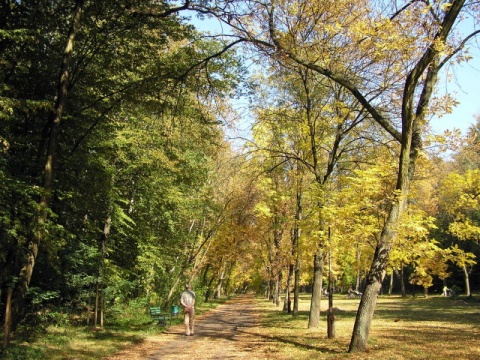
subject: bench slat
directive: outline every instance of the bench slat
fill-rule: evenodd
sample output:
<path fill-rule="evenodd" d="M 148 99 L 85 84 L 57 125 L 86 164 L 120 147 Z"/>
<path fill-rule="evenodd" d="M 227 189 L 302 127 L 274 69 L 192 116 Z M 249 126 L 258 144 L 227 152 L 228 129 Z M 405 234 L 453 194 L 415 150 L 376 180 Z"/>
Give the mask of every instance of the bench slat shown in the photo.
<path fill-rule="evenodd" d="M 150 307 L 149 309 L 152 320 L 157 321 L 157 324 L 161 326 L 166 326 L 168 320 L 171 324 L 171 315 L 168 313 L 164 313 L 162 312 L 160 307 Z"/>

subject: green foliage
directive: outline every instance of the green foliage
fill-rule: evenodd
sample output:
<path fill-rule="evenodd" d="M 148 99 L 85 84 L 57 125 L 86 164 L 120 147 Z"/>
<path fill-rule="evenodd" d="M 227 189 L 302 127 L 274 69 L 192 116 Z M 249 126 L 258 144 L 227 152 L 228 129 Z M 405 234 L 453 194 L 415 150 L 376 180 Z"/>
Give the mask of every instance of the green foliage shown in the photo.
<path fill-rule="evenodd" d="M 228 96 L 239 79 L 239 64 L 235 56 L 226 54 L 202 61 L 220 51 L 224 45 L 214 40 L 203 39 L 175 15 L 164 18 L 145 17 L 141 21 L 126 10 L 127 2 L 86 2 L 72 55 L 67 104 L 64 110 L 57 148 L 55 180 L 48 221 L 44 226 L 45 236 L 40 245 L 32 282 L 32 296 L 27 303 L 43 311 L 58 302 L 72 309 L 84 309 L 91 305 L 96 284 L 100 282 L 105 289 L 106 307 L 125 303 L 134 298 L 147 296 L 164 300 L 178 277 L 188 268 L 187 261 L 210 211 L 213 216 L 221 208 L 210 197 L 208 181 L 215 159 L 222 150 L 223 135 L 212 106 L 222 96 Z M 38 202 L 42 192 L 46 148 L 49 138 L 49 124 L 66 35 L 70 24 L 73 3 L 14 2 L 2 5 L 2 28 L 0 32 L 0 207 L 0 278 L 3 285 L 16 279 L 30 240 L 37 229 Z M 149 1 L 141 6 L 158 6 Z M 30 320 L 37 325 L 42 319 Z M 45 318 L 45 323 L 57 321 Z"/>
<path fill-rule="evenodd" d="M 48 354 L 48 350 L 43 347 L 39 346 L 32 347 L 26 344 L 22 345 L 11 347 L 3 351 L 2 356 L 5 359 L 31 359 L 46 360 L 50 359 Z"/>
<path fill-rule="evenodd" d="M 327 225 L 333 229 L 329 245 L 334 257 L 333 270 L 337 283 L 352 284 L 368 267 L 394 197 L 392 180 L 398 169 L 392 165 L 399 148 L 391 145 L 351 95 L 313 72 L 295 66 L 277 67 L 279 59 L 269 59 L 268 65 L 278 70 L 264 82 L 254 125 L 247 170 L 232 160 L 219 119 L 230 114 L 225 100 L 241 82 L 243 69 L 233 52 L 216 56 L 226 44 L 201 35 L 174 15 L 166 17 L 133 16 L 130 6 L 161 11 L 169 2 L 147 1 L 141 3 L 121 0 L 87 2 L 73 49 L 67 102 L 62 117 L 55 161 L 55 179 L 46 224 L 36 223 L 43 184 L 43 170 L 58 76 L 74 2 L 4 2 L 0 37 L 0 277 L 3 286 L 17 281 L 30 241 L 37 230 L 44 230 L 31 287 L 24 327 L 34 334 L 51 326 L 64 326 L 71 315 L 84 324 L 85 309 L 92 305 L 97 284 L 104 290 L 106 310 L 121 326 L 141 321 L 140 311 L 149 303 L 164 303 L 172 290 L 171 304 L 178 298 L 177 280 L 194 279 L 200 304 L 221 277 L 228 292 L 241 291 L 249 284 L 259 292 L 269 271 L 277 271 L 278 278 L 299 252 L 302 262 L 303 283 L 309 282 L 310 258 L 318 246 L 327 247 Z M 469 252 L 438 248 L 429 238 L 430 217 L 414 209 L 399 228 L 398 252 L 392 255 L 392 266 L 414 262 L 413 283 L 431 286 L 434 276 L 444 279 L 449 274 L 443 265 L 447 259 L 459 265 L 475 265 Z M 469 171 L 450 175 L 443 187 L 443 212 L 451 237 L 478 240 L 478 169 L 468 162 Z M 302 193 L 303 218 L 296 218 L 296 196 Z M 382 86 L 376 101 L 388 103 L 392 97 Z M 292 232 L 302 229 L 298 247 L 292 245 Z M 462 165 L 474 158 L 475 148 L 462 157 Z M 51 309 L 60 302 L 66 309 Z M 358 40 L 355 32 L 344 34 Z M 374 55 L 384 62 L 384 53 Z M 371 42 L 361 39 L 361 47 Z M 380 22 L 386 28 L 393 24 Z"/>

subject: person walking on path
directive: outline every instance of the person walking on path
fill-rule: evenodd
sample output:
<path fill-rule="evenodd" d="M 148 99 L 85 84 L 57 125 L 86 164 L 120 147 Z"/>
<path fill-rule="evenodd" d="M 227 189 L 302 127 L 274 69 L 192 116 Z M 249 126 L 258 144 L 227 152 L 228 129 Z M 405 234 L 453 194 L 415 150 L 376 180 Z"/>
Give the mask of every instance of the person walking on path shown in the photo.
<path fill-rule="evenodd" d="M 181 295 L 180 302 L 184 309 L 184 314 L 185 334 L 188 336 L 194 336 L 194 319 L 195 311 L 194 307 L 195 303 L 195 293 L 190 289 L 190 285 L 188 283 L 185 287 L 185 291 Z"/>

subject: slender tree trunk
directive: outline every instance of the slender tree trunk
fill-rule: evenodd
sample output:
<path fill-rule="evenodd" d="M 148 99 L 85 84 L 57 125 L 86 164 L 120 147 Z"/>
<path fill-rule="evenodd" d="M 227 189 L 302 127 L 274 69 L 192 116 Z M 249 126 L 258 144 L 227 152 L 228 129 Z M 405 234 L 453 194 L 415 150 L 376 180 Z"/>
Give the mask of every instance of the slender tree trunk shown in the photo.
<path fill-rule="evenodd" d="M 99 288 L 100 284 L 97 282 L 96 286 L 95 297 L 95 301 L 94 320 L 94 327 L 96 328 L 98 323 L 99 305 Z"/>
<path fill-rule="evenodd" d="M 293 316 L 299 315 L 298 314 L 299 310 L 299 306 L 300 280 L 300 270 L 301 264 L 299 256 L 297 251 L 297 256 L 295 270 L 294 275 L 294 297 Z"/>
<path fill-rule="evenodd" d="M 105 290 L 103 284 L 101 284 L 100 293 L 100 327 L 103 328 L 104 326 L 104 315 L 105 297 Z"/>
<path fill-rule="evenodd" d="M 191 253 L 187 258 L 184 263 L 183 263 L 179 272 L 172 284 L 163 304 L 165 306 L 171 299 L 180 282 L 181 278 L 180 276 L 184 274 L 190 265 L 191 262 L 195 259 L 195 255 Z M 191 278 L 190 281 L 191 283 Z"/>
<path fill-rule="evenodd" d="M 294 305 L 293 314 L 295 317 L 298 313 L 299 289 L 300 264 L 299 253 L 299 246 L 301 234 L 301 230 L 300 223 L 303 217 L 302 190 L 302 176 L 297 182 L 296 206 L 295 225 L 293 237 L 292 255 L 295 260 L 295 264 L 294 273 L 295 277 L 294 284 Z"/>
<path fill-rule="evenodd" d="M 465 292 L 466 296 L 471 297 L 471 293 L 469 279 L 469 274 L 466 266 L 464 264 L 462 267 L 463 269 L 465 281 Z"/>
<path fill-rule="evenodd" d="M 323 250 L 320 246 L 316 252 L 314 256 L 314 271 L 313 288 L 311 301 L 309 321 L 308 324 L 308 328 L 315 328 L 320 326 L 320 319 L 321 301 L 322 293 L 323 271 L 324 261 Z"/>
<path fill-rule="evenodd" d="M 389 285 L 388 294 L 389 295 L 391 296 L 393 291 L 393 284 L 394 276 L 394 272 L 392 269 L 392 273 L 390 275 L 390 281 Z"/>
<path fill-rule="evenodd" d="M 210 298 L 210 296 L 212 292 L 212 285 L 215 278 L 212 276 L 208 284 L 207 289 L 205 296 L 205 301 L 208 302 Z"/>
<path fill-rule="evenodd" d="M 110 234 L 112 221 L 111 214 L 109 213 L 105 221 L 104 226 L 103 232 L 101 240 L 101 258 L 100 262 L 99 283 L 98 287 L 99 295 L 99 301 L 96 305 L 100 307 L 96 309 L 100 317 L 99 321 L 100 323 L 100 327 L 103 328 L 104 324 L 104 294 L 105 284 L 104 286 L 105 278 L 105 260 L 106 252 L 107 240 Z M 111 210 L 111 208 L 109 212 L 113 211 Z"/>
<path fill-rule="evenodd" d="M 271 297 L 270 299 L 273 304 L 276 304 L 277 285 L 278 283 L 276 279 L 274 277 L 271 282 Z"/>
<path fill-rule="evenodd" d="M 355 291 L 360 292 L 361 275 L 360 271 L 361 257 L 361 250 L 358 243 L 356 245 L 356 255 L 357 269 L 356 278 Z"/>
<path fill-rule="evenodd" d="M 177 276 L 174 281 L 171 287 L 170 288 L 169 292 L 166 299 L 167 303 L 172 297 L 174 292 L 178 286 L 178 285 L 180 282 L 180 277 Z M 213 281 L 213 278 L 212 279 Z"/>
<path fill-rule="evenodd" d="M 283 311 L 288 312 L 286 313 L 291 313 L 291 295 L 290 297 L 291 290 L 291 286 L 294 270 L 294 265 L 290 264 L 288 268 L 287 282 L 286 285 L 285 297 Z"/>
<path fill-rule="evenodd" d="M 231 282 L 232 274 L 232 272 L 235 267 L 235 262 L 233 262 L 229 264 L 229 267 L 227 271 L 226 272 L 225 281 L 224 279 L 224 284 L 222 285 L 223 289 L 223 294 L 228 296 L 230 293 L 229 291 Z"/>
<path fill-rule="evenodd" d="M 275 283 L 275 297 L 274 302 L 276 306 L 280 306 L 281 298 L 281 291 L 282 273 L 280 269 L 277 275 Z"/>
<path fill-rule="evenodd" d="M 328 254 L 329 258 L 329 273 L 328 277 L 329 279 L 328 292 L 329 292 L 328 296 L 329 308 L 328 306 L 327 327 L 327 335 L 329 339 L 335 338 L 335 318 L 333 312 L 333 290 L 334 292 L 332 281 L 333 281 L 332 274 L 332 257 L 331 253 L 330 232 L 330 226 L 328 231 L 329 243 L 329 250 Z"/>
<path fill-rule="evenodd" d="M 274 302 L 274 285 L 273 274 L 271 274 L 271 278 L 269 279 L 268 290 L 268 300 Z"/>
<path fill-rule="evenodd" d="M 214 293 L 213 297 L 214 299 L 218 299 L 221 298 L 222 294 L 222 288 L 224 277 L 225 271 L 224 269 L 219 272 L 219 276 L 218 280 Z"/>
<path fill-rule="evenodd" d="M 68 92 L 68 88 L 70 76 L 70 70 L 74 41 L 80 26 L 80 22 L 85 0 L 77 0 L 64 51 L 57 88 L 56 99 L 52 115 L 49 124 L 49 134 L 46 158 L 44 169 L 44 191 L 39 203 L 39 212 L 37 216 L 36 226 L 33 230 L 34 234 L 28 245 L 28 250 L 24 265 L 20 271 L 18 278 L 18 282 L 13 295 L 15 299 L 12 309 L 12 319 L 16 322 L 18 319 L 18 315 L 23 307 L 25 298 L 32 276 L 40 244 L 44 238 L 44 227 L 47 217 L 50 200 L 52 195 L 54 179 L 54 171 L 57 154 L 58 135 Z"/>
<path fill-rule="evenodd" d="M 8 286 L 7 290 L 6 299 L 5 313 L 4 330 L 3 345 L 3 349 L 6 349 L 8 347 L 10 340 L 11 323 L 12 319 L 12 300 L 13 288 L 13 284 Z"/>

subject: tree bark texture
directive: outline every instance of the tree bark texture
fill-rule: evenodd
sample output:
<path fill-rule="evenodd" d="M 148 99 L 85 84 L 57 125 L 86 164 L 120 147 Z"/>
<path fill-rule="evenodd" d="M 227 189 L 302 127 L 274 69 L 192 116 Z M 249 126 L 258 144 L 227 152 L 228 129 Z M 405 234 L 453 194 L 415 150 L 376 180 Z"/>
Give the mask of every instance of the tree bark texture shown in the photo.
<path fill-rule="evenodd" d="M 462 267 L 464 273 L 465 281 L 465 292 L 466 296 L 471 297 L 471 293 L 469 279 L 469 274 L 466 266 L 464 264 Z"/>
<path fill-rule="evenodd" d="M 321 300 L 322 294 L 323 272 L 324 261 L 323 250 L 320 246 L 316 252 L 314 256 L 314 276 L 312 296 L 311 300 L 310 313 L 308 325 L 308 328 L 315 328 L 320 326 L 320 320 Z"/>

